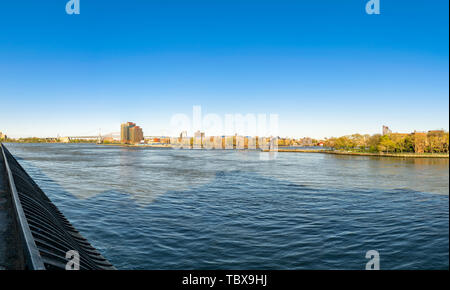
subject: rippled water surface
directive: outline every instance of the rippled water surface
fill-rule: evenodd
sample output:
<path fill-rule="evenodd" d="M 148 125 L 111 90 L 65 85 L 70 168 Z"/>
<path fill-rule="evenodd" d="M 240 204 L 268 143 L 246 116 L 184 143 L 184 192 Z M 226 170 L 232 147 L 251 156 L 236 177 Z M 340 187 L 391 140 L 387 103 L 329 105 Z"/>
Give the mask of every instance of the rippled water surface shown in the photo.
<path fill-rule="evenodd" d="M 119 269 L 363 269 L 368 260 L 364 257 L 368 250 L 378 250 L 381 269 L 449 269 L 449 159 L 411 159 L 338 156 L 314 153 L 280 153 L 274 158 L 267 153 L 247 151 L 221 151 L 179 150 L 69 144 L 6 144 L 10 151 L 78 230 Z"/>

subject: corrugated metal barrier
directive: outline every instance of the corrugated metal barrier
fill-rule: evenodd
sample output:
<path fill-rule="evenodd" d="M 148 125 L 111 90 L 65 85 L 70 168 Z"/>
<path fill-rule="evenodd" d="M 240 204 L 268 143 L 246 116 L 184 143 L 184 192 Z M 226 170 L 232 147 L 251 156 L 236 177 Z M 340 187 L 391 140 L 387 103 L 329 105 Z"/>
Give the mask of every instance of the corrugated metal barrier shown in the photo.
<path fill-rule="evenodd" d="M 70 223 L 27 173 L 2 143 L 1 145 L 1 154 L 0 158 L 4 158 L 5 168 L 7 174 L 9 187 L 12 197 L 17 223 L 19 226 L 18 235 L 23 247 L 25 263 L 27 269 L 38 270 L 65 269 L 69 260 L 65 257 L 68 251 L 77 251 L 79 255 L 79 270 L 103 270 L 116 269 L 73 227 Z"/>

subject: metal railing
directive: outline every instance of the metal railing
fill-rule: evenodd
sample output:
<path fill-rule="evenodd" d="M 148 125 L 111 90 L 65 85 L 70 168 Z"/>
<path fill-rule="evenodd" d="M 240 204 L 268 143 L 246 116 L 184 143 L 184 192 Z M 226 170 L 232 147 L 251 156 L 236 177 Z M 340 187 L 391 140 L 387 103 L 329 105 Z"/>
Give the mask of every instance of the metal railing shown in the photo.
<path fill-rule="evenodd" d="M 26 269 L 36 270 L 55 269 L 64 269 L 67 263 L 66 254 L 69 251 L 75 251 L 79 253 L 79 268 L 83 270 L 100 269 L 100 270 L 115 269 L 70 223 L 45 194 L 11 154 L 3 144 L 1 144 L 2 156 L 4 160 L 6 173 L 11 194 L 17 221 L 19 234 L 23 248 Z"/>
<path fill-rule="evenodd" d="M 1 144 L 1 149 L 8 181 L 10 192 L 17 224 L 18 224 L 19 238 L 22 245 L 25 265 L 27 269 L 36 270 L 44 270 L 45 268 L 32 234 L 24 212 L 21 204 L 12 173 L 10 169 L 8 161 L 6 157 L 4 146 L 5 145 Z"/>

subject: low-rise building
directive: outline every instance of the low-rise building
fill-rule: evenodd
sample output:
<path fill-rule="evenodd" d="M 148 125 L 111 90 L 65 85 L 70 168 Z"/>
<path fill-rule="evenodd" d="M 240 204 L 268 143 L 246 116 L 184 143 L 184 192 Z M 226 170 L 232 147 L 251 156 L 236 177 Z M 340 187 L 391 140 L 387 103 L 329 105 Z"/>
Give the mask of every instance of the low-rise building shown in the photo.
<path fill-rule="evenodd" d="M 64 143 L 68 143 L 70 142 L 70 138 L 68 137 L 59 137 L 58 140 L 59 142 Z"/>

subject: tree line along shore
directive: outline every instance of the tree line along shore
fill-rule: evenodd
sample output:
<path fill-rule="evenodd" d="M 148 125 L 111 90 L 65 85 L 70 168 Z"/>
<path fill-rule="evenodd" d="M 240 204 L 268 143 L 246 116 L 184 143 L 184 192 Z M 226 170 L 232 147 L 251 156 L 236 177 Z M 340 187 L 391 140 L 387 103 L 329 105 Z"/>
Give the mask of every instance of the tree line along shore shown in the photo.
<path fill-rule="evenodd" d="M 349 136 L 335 137 L 327 139 L 323 146 L 337 150 L 348 150 L 357 152 L 380 153 L 385 153 L 389 154 L 398 153 L 416 153 L 420 154 L 429 153 L 449 153 L 449 133 L 442 130 L 434 130 L 427 133 L 423 132 L 405 133 L 393 133 L 368 135 L 354 134 Z"/>
<path fill-rule="evenodd" d="M 449 158 L 449 153 L 416 153 L 412 152 L 400 153 L 394 153 L 372 152 L 368 152 L 347 150 L 343 150 L 323 149 L 319 150 L 297 149 L 286 149 L 280 148 L 276 151 L 279 152 L 302 153 L 316 153 L 331 154 L 340 155 L 363 156 L 388 157 L 413 158 Z M 268 152 L 271 150 L 263 150 L 263 152 Z"/>

